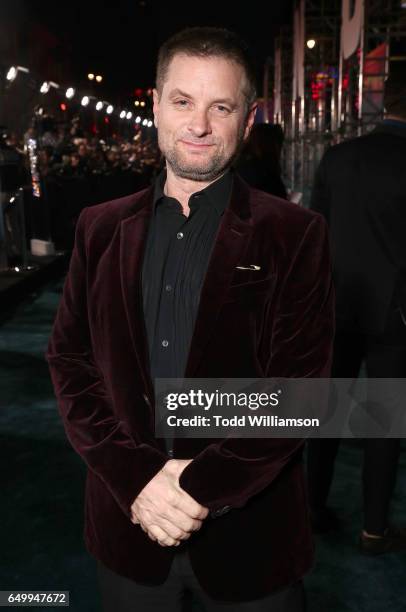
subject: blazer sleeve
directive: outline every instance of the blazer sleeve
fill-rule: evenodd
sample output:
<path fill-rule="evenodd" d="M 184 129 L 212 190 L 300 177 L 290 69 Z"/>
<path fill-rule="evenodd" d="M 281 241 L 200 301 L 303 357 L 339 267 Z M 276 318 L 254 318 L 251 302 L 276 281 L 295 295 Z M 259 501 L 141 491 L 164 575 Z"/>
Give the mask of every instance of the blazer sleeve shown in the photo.
<path fill-rule="evenodd" d="M 316 215 L 310 223 L 285 275 L 279 301 L 270 332 L 271 343 L 265 377 L 321 377 L 326 378 L 330 376 L 334 327 L 334 296 L 331 271 L 330 248 L 326 223 L 320 215 Z M 185 468 L 180 477 L 180 485 L 200 503 L 213 511 L 243 506 L 251 497 L 270 485 L 304 443 L 304 439 L 261 439 L 227 438 L 208 446 Z"/>
<path fill-rule="evenodd" d="M 126 515 L 131 518 L 131 504 L 144 487 L 164 465 L 168 459 L 165 454 L 147 444 L 136 444 L 124 422 L 119 420 L 115 414 L 111 399 L 92 354 L 92 346 L 87 316 L 85 235 L 86 231 L 86 216 L 89 209 L 84 209 L 78 219 L 74 247 L 64 288 L 46 353 L 59 410 L 67 436 L 74 450 L 82 457 L 88 468 L 102 480 Z"/>

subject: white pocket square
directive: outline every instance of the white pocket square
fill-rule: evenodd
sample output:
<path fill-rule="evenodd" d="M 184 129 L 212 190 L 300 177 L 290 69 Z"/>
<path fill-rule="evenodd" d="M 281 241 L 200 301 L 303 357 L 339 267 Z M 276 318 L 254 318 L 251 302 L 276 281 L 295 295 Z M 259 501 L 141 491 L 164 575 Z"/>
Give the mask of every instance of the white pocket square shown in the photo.
<path fill-rule="evenodd" d="M 257 271 L 261 269 L 261 267 L 257 265 L 251 264 L 248 266 L 236 266 L 236 269 L 245 270 L 252 270 Z"/>

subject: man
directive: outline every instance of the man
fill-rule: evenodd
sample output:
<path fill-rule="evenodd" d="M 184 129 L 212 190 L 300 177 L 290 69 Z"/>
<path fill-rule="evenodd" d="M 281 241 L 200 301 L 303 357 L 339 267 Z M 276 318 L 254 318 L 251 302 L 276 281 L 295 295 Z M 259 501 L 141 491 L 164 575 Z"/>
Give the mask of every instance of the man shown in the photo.
<path fill-rule="evenodd" d="M 85 209 L 78 220 L 75 248 L 48 351 L 49 364 L 65 428 L 72 445 L 87 464 L 85 539 L 89 552 L 98 559 L 105 610 L 180 610 L 183 593 L 190 589 L 206 610 L 303 611 L 302 577 L 313 563 L 313 544 L 307 514 L 301 455 L 302 439 L 174 439 L 168 446 L 154 435 L 154 377 L 192 378 L 329 376 L 332 340 L 332 290 L 326 225 L 322 217 L 251 188 L 229 170 L 240 144 L 248 135 L 255 116 L 255 79 L 245 48 L 236 35 L 218 28 L 191 28 L 176 35 L 164 44 L 159 53 L 154 108 L 159 145 L 166 159 L 166 170 L 154 187 L 119 200 Z"/>
<path fill-rule="evenodd" d="M 361 364 L 365 360 L 367 375 L 372 378 L 402 378 L 406 376 L 406 251 L 405 247 L 406 149 L 406 67 L 403 63 L 391 65 L 389 78 L 385 85 L 385 103 L 387 117 L 368 135 L 342 143 L 329 149 L 323 158 L 318 169 L 312 195 L 311 208 L 323 214 L 329 223 L 332 238 L 336 296 L 337 331 L 335 341 L 332 376 L 338 378 L 357 378 Z M 362 552 L 372 554 L 406 550 L 406 530 L 390 526 L 388 518 L 391 496 L 395 485 L 400 445 L 398 439 L 368 439 L 364 441 L 363 488 L 364 502 L 364 524 L 359 543 Z M 311 440 L 308 451 L 308 472 L 311 505 L 315 530 L 324 531 L 338 527 L 338 520 L 326 504 L 332 480 L 339 439 Z"/>

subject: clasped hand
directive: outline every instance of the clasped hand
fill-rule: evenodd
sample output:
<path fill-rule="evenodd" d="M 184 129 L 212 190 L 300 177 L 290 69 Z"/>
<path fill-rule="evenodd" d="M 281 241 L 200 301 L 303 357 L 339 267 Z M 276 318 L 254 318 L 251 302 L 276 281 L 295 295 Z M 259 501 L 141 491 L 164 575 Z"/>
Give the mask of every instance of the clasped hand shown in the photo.
<path fill-rule="evenodd" d="M 184 540 L 188 539 L 193 532 L 199 530 L 208 514 L 209 510 L 197 502 L 185 491 L 179 486 L 179 476 L 191 460 L 180 460 L 174 459 L 168 461 L 160 471 L 150 481 L 139 494 L 131 506 L 131 521 L 135 524 L 140 524 L 141 527 L 153 541 L 157 541 L 161 546 L 177 546 Z"/>

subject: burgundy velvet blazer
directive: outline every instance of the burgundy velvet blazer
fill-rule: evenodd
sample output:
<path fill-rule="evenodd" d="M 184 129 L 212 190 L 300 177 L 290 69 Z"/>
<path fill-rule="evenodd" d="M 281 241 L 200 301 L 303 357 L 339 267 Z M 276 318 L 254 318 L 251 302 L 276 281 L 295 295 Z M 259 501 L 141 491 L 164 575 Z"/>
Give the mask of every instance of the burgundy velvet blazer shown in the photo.
<path fill-rule="evenodd" d="M 71 444 L 87 465 L 84 538 L 88 551 L 113 571 L 136 581 L 152 585 L 162 583 L 167 576 L 176 548 L 159 546 L 130 521 L 130 506 L 138 494 L 168 460 L 162 439 L 155 439 L 153 385 L 150 377 L 141 290 L 141 276 L 143 249 L 152 208 L 152 187 L 132 195 L 84 209 L 79 218 L 70 266 L 46 355 L 66 433 Z M 200 303 L 185 374 L 186 377 L 329 377 L 334 329 L 333 294 L 327 226 L 320 215 L 251 188 L 236 175 L 231 200 L 222 217 L 202 289 Z M 192 497 L 212 511 L 229 505 L 230 510 L 216 518 L 206 518 L 200 531 L 193 534 L 187 544 L 192 565 L 202 587 L 215 600 L 241 601 L 260 598 L 302 577 L 312 565 L 314 549 L 308 515 L 302 460 L 303 439 L 189 439 L 175 439 L 174 458 L 194 458 L 181 475 L 180 484 Z M 235 269 L 253 264 L 261 266 L 260 271 Z"/>

